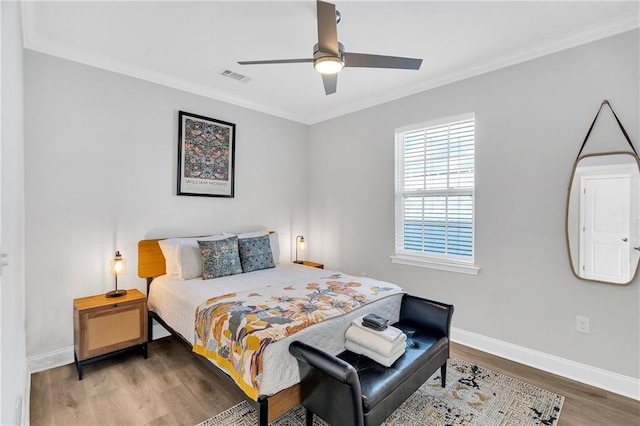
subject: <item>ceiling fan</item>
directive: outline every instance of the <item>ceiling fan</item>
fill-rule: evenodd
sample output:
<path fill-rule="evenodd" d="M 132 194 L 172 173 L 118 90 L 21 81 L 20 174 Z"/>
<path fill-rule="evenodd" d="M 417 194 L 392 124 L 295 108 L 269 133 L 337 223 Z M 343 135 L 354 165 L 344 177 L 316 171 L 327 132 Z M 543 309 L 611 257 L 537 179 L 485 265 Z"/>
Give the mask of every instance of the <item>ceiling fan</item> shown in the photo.
<path fill-rule="evenodd" d="M 313 58 L 248 61 L 239 61 L 239 65 L 276 64 L 313 62 L 314 68 L 321 73 L 326 95 L 335 93 L 337 88 L 337 73 L 346 67 L 388 68 L 418 70 L 422 64 L 422 59 L 348 52 L 344 51 L 344 46 L 337 40 L 337 24 L 340 20 L 340 14 L 336 11 L 335 4 L 317 0 L 317 13 L 318 43 L 313 46 Z"/>

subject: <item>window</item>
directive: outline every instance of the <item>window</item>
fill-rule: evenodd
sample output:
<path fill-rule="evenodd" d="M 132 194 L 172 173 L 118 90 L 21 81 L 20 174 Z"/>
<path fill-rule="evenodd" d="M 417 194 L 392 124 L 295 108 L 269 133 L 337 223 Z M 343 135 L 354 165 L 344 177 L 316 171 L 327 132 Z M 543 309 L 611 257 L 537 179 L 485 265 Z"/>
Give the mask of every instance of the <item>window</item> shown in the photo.
<path fill-rule="evenodd" d="M 477 274 L 478 268 L 474 266 L 474 221 L 475 119 L 473 113 L 432 122 L 396 129 L 396 250 L 392 260 L 397 263 Z"/>

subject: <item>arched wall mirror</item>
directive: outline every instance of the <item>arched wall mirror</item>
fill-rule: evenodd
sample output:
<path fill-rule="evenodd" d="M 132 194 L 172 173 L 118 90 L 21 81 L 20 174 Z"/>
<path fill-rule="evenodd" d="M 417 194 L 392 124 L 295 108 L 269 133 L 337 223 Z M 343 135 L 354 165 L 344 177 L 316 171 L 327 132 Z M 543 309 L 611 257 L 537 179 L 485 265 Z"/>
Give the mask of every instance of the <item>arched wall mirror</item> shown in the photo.
<path fill-rule="evenodd" d="M 633 152 L 610 152 L 585 155 L 577 159 L 574 165 L 567 201 L 566 226 L 567 243 L 572 270 L 576 277 L 586 280 L 619 284 L 627 284 L 633 280 L 637 272 L 640 255 L 640 163 L 637 155 Z"/>

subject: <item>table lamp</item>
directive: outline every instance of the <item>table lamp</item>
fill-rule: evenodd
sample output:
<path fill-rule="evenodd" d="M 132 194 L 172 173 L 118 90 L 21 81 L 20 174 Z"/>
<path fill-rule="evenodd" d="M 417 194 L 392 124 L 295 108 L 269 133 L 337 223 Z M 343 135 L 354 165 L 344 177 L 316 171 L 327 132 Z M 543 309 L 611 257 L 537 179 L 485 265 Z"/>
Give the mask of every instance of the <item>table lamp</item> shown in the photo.
<path fill-rule="evenodd" d="M 296 237 L 296 255 L 294 263 L 298 263 L 301 264 L 304 262 L 300 260 L 298 260 L 298 250 L 303 251 L 304 251 L 306 246 L 304 238 L 302 235 L 300 235 Z"/>
<path fill-rule="evenodd" d="M 115 290 L 110 292 L 106 293 L 106 297 L 119 297 L 127 294 L 127 290 L 118 290 L 118 283 L 117 281 L 118 275 L 122 275 L 126 273 L 126 260 L 122 256 L 119 251 L 116 251 L 115 256 L 110 262 L 110 274 L 115 276 Z"/>

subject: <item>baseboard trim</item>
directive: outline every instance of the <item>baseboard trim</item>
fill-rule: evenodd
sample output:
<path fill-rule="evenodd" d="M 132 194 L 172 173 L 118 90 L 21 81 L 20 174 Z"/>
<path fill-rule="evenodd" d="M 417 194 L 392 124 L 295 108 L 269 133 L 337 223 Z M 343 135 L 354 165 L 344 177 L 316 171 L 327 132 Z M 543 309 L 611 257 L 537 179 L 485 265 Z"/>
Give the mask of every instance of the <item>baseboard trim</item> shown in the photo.
<path fill-rule="evenodd" d="M 64 348 L 46 353 L 29 357 L 27 359 L 28 375 L 35 373 L 69 364 L 74 362 L 74 346 L 69 346 Z M 169 336 L 171 334 L 163 328 L 160 324 L 154 322 L 153 327 L 153 331 L 154 340 Z"/>
<path fill-rule="evenodd" d="M 74 346 L 69 346 L 64 348 L 46 353 L 29 357 L 27 359 L 27 363 L 28 373 L 31 374 L 69 364 L 74 362 Z"/>
<path fill-rule="evenodd" d="M 454 327 L 452 326 L 451 341 L 464 345 L 532 367 L 634 399 L 640 401 L 640 380 L 613 372 L 583 364 L 478 334 Z M 59 350 L 27 358 L 28 375 L 34 373 L 69 364 L 74 362 L 74 347 L 70 346 Z M 154 322 L 153 327 L 154 340 L 165 337 L 171 334 L 159 324 Z"/>
<path fill-rule="evenodd" d="M 451 341 L 467 346 L 554 374 L 599 388 L 640 401 L 640 380 L 602 369 L 562 358 L 488 337 L 457 328 L 452 327 L 451 334 Z"/>

